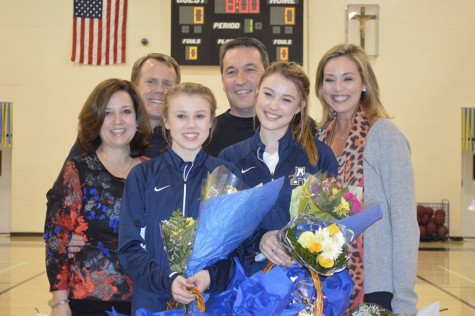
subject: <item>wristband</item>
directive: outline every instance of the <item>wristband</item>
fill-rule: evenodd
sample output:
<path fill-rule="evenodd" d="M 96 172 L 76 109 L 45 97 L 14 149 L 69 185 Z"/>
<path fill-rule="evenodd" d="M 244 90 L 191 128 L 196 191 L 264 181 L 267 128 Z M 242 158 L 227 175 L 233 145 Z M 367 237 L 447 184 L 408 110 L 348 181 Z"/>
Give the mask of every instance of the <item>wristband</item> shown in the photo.
<path fill-rule="evenodd" d="M 48 304 L 49 305 L 51 309 L 53 309 L 59 306 L 60 305 L 66 304 L 70 302 L 69 301 L 68 299 L 63 299 L 65 300 L 60 300 L 53 304 L 52 305 L 52 300 L 49 301 Z"/>

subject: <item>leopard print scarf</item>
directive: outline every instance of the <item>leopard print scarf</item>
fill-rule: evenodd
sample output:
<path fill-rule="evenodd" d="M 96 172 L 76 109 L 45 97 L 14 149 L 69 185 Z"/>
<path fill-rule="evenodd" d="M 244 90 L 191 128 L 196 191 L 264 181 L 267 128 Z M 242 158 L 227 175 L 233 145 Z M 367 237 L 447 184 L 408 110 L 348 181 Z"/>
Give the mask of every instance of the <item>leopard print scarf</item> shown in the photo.
<path fill-rule="evenodd" d="M 371 125 L 369 120 L 362 109 L 360 107 L 355 113 L 352 120 L 352 126 L 341 156 L 337 157 L 339 168 L 338 180 L 347 185 L 364 188 L 364 177 L 363 168 L 364 148 L 367 135 Z M 354 289 L 351 298 L 351 303 L 350 308 L 354 308 L 359 304 L 363 302 L 364 296 L 364 290 L 363 286 L 364 276 L 363 255 L 364 251 L 363 246 L 363 236 L 361 235 L 352 243 L 352 255 L 350 260 L 349 271 L 354 283 Z M 319 131 L 318 138 L 322 141 L 326 141 L 336 122 L 336 113 L 335 111 L 323 128 Z"/>

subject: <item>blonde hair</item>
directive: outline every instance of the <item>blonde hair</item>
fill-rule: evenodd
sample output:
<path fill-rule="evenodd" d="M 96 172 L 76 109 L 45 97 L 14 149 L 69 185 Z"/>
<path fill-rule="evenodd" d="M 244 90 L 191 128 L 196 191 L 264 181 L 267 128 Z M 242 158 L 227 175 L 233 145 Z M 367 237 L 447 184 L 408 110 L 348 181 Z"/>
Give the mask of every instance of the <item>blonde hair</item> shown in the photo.
<path fill-rule="evenodd" d="M 211 138 L 215 125 L 215 119 L 216 115 L 217 103 L 213 93 L 209 88 L 198 83 L 186 82 L 174 86 L 169 89 L 166 94 L 162 106 L 162 114 L 160 118 L 160 124 L 162 128 L 162 134 L 167 143 L 171 145 L 171 137 L 168 131 L 165 127 L 165 123 L 168 119 L 169 110 L 171 99 L 175 96 L 181 94 L 193 95 L 197 95 L 202 97 L 210 103 L 210 113 L 212 124 L 208 142 Z"/>
<path fill-rule="evenodd" d="M 335 46 L 326 52 L 321 59 L 317 68 L 315 88 L 317 98 L 320 100 L 323 109 L 322 120 L 319 124 L 321 128 L 330 118 L 333 112 L 333 110 L 323 96 L 323 91 L 324 71 L 326 66 L 329 61 L 335 58 L 345 56 L 349 58 L 356 64 L 364 86 L 366 87 L 366 91 L 362 91 L 360 100 L 360 104 L 366 115 L 370 121 L 376 118 L 390 118 L 380 99 L 380 91 L 376 76 L 365 51 L 359 46 L 351 44 L 341 44 Z"/>

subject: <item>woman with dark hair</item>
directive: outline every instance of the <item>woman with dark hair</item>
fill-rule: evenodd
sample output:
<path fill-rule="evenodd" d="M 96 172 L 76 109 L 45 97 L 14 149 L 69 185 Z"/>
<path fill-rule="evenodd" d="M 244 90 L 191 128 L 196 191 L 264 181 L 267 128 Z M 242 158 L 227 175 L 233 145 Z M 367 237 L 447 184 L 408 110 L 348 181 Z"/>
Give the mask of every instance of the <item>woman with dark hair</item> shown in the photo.
<path fill-rule="evenodd" d="M 96 86 L 86 101 L 79 115 L 78 144 L 85 153 L 67 161 L 54 185 L 47 206 L 44 237 L 46 245 L 46 267 L 52 295 L 51 305 L 53 316 L 64 315 L 105 315 L 105 311 L 114 308 L 121 313 L 131 314 L 132 281 L 122 269 L 118 257 L 118 235 L 119 217 L 122 206 L 122 194 L 127 176 L 132 167 L 147 159 L 141 155 L 148 147 L 147 140 L 150 134 L 149 120 L 141 99 L 134 87 L 128 80 L 108 79 Z M 86 245 L 72 258 L 68 257 L 67 247 L 72 234 L 82 237 Z"/>

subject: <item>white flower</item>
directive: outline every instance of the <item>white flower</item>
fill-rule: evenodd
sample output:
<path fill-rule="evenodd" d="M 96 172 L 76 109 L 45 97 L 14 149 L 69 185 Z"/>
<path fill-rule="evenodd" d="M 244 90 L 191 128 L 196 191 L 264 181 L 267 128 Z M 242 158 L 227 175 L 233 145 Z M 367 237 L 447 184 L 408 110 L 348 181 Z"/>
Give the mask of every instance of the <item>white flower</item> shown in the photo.
<path fill-rule="evenodd" d="M 315 231 L 315 239 L 318 243 L 322 244 L 326 241 L 330 239 L 331 239 L 329 232 L 324 228 L 323 227 L 319 227 L 317 231 Z"/>
<path fill-rule="evenodd" d="M 340 231 L 332 236 L 333 242 L 338 245 L 341 249 L 346 242 L 346 241 L 342 233 Z"/>
<path fill-rule="evenodd" d="M 342 245 L 339 244 L 335 242 L 332 238 L 329 238 L 323 242 L 322 245 L 322 251 L 321 256 L 334 260 L 336 260 L 338 257 L 342 252 Z"/>

